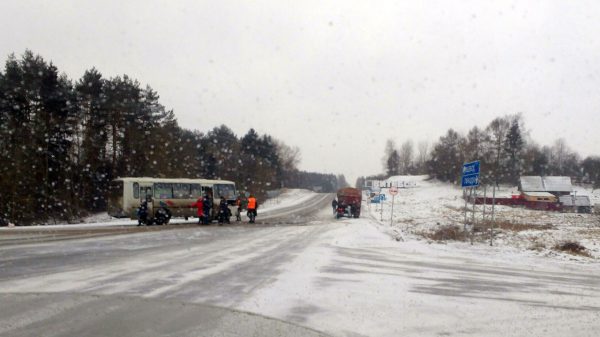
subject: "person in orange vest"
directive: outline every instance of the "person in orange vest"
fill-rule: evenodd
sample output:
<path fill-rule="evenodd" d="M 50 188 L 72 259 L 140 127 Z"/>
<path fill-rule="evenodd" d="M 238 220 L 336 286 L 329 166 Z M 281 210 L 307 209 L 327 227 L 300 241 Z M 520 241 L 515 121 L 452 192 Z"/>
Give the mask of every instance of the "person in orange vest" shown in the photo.
<path fill-rule="evenodd" d="M 250 195 L 248 199 L 247 212 L 247 214 L 250 219 L 249 223 L 255 223 L 255 217 L 257 216 L 257 212 L 258 204 L 256 198 L 252 195 Z"/>
<path fill-rule="evenodd" d="M 203 212 L 203 198 L 201 197 L 199 197 L 196 202 L 193 203 L 189 206 L 191 207 L 195 207 L 197 208 L 198 224 L 202 224 L 203 222 L 204 215 Z"/>

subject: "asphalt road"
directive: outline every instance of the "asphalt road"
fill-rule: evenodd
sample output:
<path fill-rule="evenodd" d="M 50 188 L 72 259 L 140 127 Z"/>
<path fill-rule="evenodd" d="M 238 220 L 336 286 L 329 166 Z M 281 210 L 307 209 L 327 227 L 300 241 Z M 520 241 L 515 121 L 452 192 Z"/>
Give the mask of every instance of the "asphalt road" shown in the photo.
<path fill-rule="evenodd" d="M 515 260 L 513 256 L 501 259 L 491 259 L 428 249 L 426 245 L 397 242 L 382 234 L 372 219 L 349 219 L 334 221 L 329 209 L 330 195 L 316 196 L 303 210 L 282 208 L 262 215 L 263 224 L 219 226 L 169 226 L 159 230 L 104 233 L 100 236 L 82 234 L 55 240 L 27 240 L 0 246 L 0 336 L 318 336 L 323 331 L 336 336 L 460 335 L 481 336 L 563 335 L 571 331 L 576 335 L 596 335 L 600 313 L 600 272 L 596 265 L 543 265 Z"/>
<path fill-rule="evenodd" d="M 182 218 L 173 218 L 169 225 L 157 226 L 135 226 L 127 225 L 99 226 L 95 227 L 91 226 L 81 227 L 76 225 L 71 228 L 63 226 L 43 226 L 21 227 L 12 229 L 6 228 L 0 228 L 0 246 L 18 245 L 54 241 L 98 237 L 123 234 L 131 234 L 171 230 L 180 230 L 184 228 L 198 228 L 197 223 L 184 222 Z M 264 211 L 260 210 L 254 226 L 287 225 L 304 223 L 313 219 L 316 211 L 324 207 L 333 198 L 332 194 L 322 193 L 315 196 L 299 205 L 280 207 Z M 230 226 L 244 225 L 247 221 L 244 216 L 241 222 L 236 222 L 234 216 Z M 216 220 L 210 226 L 217 226 Z"/>
<path fill-rule="evenodd" d="M 276 277 L 279 267 L 287 262 L 322 229 L 316 226 L 301 226 L 317 218 L 316 214 L 330 202 L 331 194 L 317 195 L 299 207 L 285 207 L 261 213 L 257 225 L 237 224 L 218 226 L 177 225 L 146 227 L 105 227 L 78 229 L 52 228 L 21 230 L 16 234 L 7 236 L 7 230 L 0 234 L 0 336 L 322 336 L 319 332 L 275 319 L 230 309 L 248 297 L 254 289 Z"/>

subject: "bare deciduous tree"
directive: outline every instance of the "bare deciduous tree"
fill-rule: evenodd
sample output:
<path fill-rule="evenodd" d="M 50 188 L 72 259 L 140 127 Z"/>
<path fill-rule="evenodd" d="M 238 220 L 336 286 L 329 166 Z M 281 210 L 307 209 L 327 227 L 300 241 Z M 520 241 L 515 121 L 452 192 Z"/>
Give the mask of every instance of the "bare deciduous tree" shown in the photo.
<path fill-rule="evenodd" d="M 427 141 L 422 141 L 418 143 L 417 147 L 416 168 L 418 172 L 418 173 L 422 174 L 425 172 L 426 164 L 429 158 L 429 142 Z"/>
<path fill-rule="evenodd" d="M 407 174 L 411 173 L 412 167 L 412 163 L 414 154 L 413 143 L 411 140 L 406 140 L 402 145 L 399 152 L 400 162 L 400 174 Z"/>

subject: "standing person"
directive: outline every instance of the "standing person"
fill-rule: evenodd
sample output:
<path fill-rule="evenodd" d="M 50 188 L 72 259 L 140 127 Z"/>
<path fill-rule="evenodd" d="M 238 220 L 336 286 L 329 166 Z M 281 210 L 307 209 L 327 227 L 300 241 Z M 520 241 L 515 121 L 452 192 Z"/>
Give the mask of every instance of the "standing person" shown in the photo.
<path fill-rule="evenodd" d="M 221 197 L 219 205 L 219 212 L 218 219 L 219 225 L 221 225 L 225 222 L 229 224 L 230 222 L 229 218 L 230 216 L 230 211 L 228 206 L 227 201 L 224 197 Z"/>
<path fill-rule="evenodd" d="M 236 213 L 236 221 L 241 221 L 242 202 L 242 197 L 240 194 L 237 198 L 235 203 L 237 208 Z"/>
<path fill-rule="evenodd" d="M 203 224 L 204 224 L 208 225 L 210 222 L 211 212 L 210 212 L 212 208 L 212 202 L 208 194 L 205 194 L 202 201 L 203 201 Z"/>
<path fill-rule="evenodd" d="M 338 202 L 335 197 L 332 202 L 333 213 L 336 214 L 337 210 Z"/>
<path fill-rule="evenodd" d="M 203 210 L 204 212 L 203 201 L 203 197 L 199 197 L 196 202 L 193 203 L 189 206 L 197 208 L 198 224 L 202 224 L 203 222 L 204 215 Z"/>
<path fill-rule="evenodd" d="M 250 195 L 248 199 L 247 210 L 247 214 L 250 218 L 250 223 L 255 223 L 255 217 L 257 216 L 257 212 L 258 204 L 256 198 L 252 195 Z"/>
<path fill-rule="evenodd" d="M 148 203 L 146 199 L 144 199 L 141 203 L 139 208 L 138 209 L 137 213 L 138 217 L 138 226 L 140 226 L 143 224 L 147 224 L 148 214 Z"/>

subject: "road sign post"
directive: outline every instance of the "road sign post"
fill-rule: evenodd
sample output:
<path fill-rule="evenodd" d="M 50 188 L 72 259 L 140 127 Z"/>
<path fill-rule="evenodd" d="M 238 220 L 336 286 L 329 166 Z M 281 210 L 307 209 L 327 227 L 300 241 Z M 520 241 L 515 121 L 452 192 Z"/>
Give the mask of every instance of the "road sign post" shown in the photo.
<path fill-rule="evenodd" d="M 473 232 L 475 225 L 475 217 L 477 194 L 477 187 L 479 186 L 480 166 L 480 161 L 474 161 L 467 163 L 463 164 L 461 181 L 461 185 L 463 189 L 468 188 L 470 189 L 470 194 L 473 204 L 471 230 L 471 244 L 473 244 Z M 467 225 L 467 199 L 465 202 L 464 219 L 465 217 L 464 229 Z M 464 193 L 464 194 L 466 198 L 466 193 Z"/>
<path fill-rule="evenodd" d="M 380 221 L 383 221 L 383 201 L 381 197 L 381 193 L 380 195 Z"/>
<path fill-rule="evenodd" d="M 475 188 L 472 188 L 474 196 L 472 200 L 473 204 L 472 217 L 471 231 L 470 236 L 470 244 L 473 245 L 473 241 L 474 229 L 476 221 L 475 215 L 476 211 L 477 190 L 477 187 L 473 187 Z"/>
<path fill-rule="evenodd" d="M 493 246 L 494 226 L 495 220 L 495 203 L 496 187 L 496 183 L 495 181 L 493 187 L 492 206 L 491 220 L 490 229 L 490 246 Z"/>
<path fill-rule="evenodd" d="M 398 193 L 398 191 L 397 187 L 391 187 L 389 190 L 389 192 L 392 196 L 392 205 L 391 209 L 390 226 L 394 225 L 393 224 L 394 208 L 394 203 L 395 197 Z"/>

